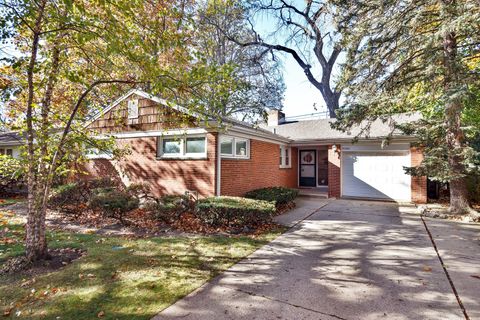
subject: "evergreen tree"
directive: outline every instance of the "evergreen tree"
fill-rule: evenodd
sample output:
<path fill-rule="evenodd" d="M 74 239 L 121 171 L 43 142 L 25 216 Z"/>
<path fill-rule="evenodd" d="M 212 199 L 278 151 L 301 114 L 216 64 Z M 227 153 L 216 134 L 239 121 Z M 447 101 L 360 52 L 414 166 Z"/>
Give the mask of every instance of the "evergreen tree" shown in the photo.
<path fill-rule="evenodd" d="M 393 0 L 385 1 L 375 0 L 345 1 L 335 1 L 342 9 L 337 19 L 349 22 L 348 32 L 344 36 L 345 45 L 348 49 L 346 62 L 343 66 L 343 84 L 346 95 L 346 105 L 337 113 L 339 120 L 335 127 L 344 130 L 364 120 L 370 121 L 379 118 L 389 121 L 391 114 L 421 112 L 422 119 L 407 125 L 395 125 L 406 133 L 418 136 L 418 144 L 423 147 L 425 157 L 420 167 L 407 169 L 413 175 L 427 175 L 432 179 L 448 182 L 450 187 L 450 212 L 459 214 L 466 213 L 477 215 L 470 207 L 466 185 L 466 177 L 478 170 L 478 154 L 470 143 L 478 134 L 480 71 L 480 3 L 476 0 Z"/>

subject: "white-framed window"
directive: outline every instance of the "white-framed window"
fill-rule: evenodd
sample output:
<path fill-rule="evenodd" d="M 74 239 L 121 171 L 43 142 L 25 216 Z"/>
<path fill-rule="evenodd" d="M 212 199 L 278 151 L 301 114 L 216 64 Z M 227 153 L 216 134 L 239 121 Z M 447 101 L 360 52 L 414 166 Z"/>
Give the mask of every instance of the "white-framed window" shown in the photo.
<path fill-rule="evenodd" d="M 132 99 L 128 100 L 128 119 L 134 119 L 138 118 L 139 110 L 138 103 L 138 99 Z"/>
<path fill-rule="evenodd" d="M 168 137 L 158 137 L 157 142 L 157 158 L 207 158 L 207 140 L 205 135 L 200 136 L 190 136 L 178 137 L 174 136 Z"/>
<path fill-rule="evenodd" d="M 290 147 L 281 145 L 279 149 L 280 153 L 279 160 L 279 167 L 282 168 L 291 168 L 291 149 Z"/>
<path fill-rule="evenodd" d="M 246 159 L 250 159 L 250 140 L 245 138 L 236 137 L 230 136 L 221 136 L 220 141 L 220 151 L 222 158 L 229 158 Z"/>

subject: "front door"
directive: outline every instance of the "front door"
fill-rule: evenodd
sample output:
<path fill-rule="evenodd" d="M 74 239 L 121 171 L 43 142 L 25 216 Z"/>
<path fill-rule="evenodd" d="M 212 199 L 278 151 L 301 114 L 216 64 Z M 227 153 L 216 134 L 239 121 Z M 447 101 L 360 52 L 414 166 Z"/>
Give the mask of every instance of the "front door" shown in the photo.
<path fill-rule="evenodd" d="M 300 150 L 300 177 L 299 182 L 300 186 L 305 187 L 316 187 L 316 150 Z"/>

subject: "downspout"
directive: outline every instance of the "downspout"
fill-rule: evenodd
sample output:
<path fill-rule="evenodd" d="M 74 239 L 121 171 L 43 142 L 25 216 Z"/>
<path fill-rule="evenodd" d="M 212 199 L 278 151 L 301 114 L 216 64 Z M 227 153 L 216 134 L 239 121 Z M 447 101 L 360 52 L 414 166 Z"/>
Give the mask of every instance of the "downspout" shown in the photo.
<path fill-rule="evenodd" d="M 220 133 L 217 133 L 217 137 L 216 156 L 216 161 L 217 159 L 216 168 L 217 172 L 216 173 L 216 196 L 220 196 L 221 194 L 221 158 L 220 149 L 221 151 Z"/>

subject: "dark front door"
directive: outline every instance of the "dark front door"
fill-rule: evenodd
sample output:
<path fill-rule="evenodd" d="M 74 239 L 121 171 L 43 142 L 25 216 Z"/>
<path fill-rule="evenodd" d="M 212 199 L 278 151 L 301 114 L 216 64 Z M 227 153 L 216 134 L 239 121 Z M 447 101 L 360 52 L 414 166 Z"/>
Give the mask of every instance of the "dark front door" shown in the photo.
<path fill-rule="evenodd" d="M 299 182 L 300 186 L 307 187 L 316 187 L 316 150 L 300 150 L 300 159 L 299 163 L 300 167 L 300 177 Z"/>

